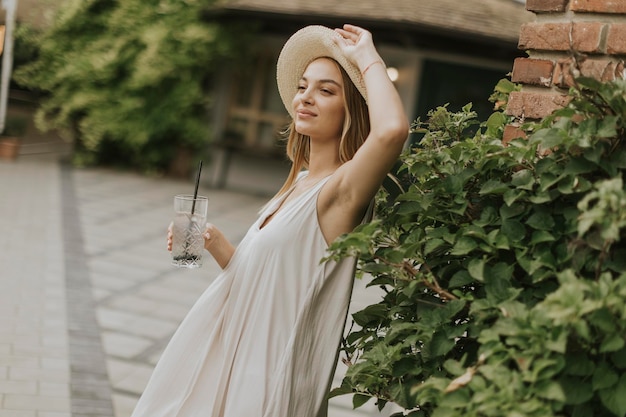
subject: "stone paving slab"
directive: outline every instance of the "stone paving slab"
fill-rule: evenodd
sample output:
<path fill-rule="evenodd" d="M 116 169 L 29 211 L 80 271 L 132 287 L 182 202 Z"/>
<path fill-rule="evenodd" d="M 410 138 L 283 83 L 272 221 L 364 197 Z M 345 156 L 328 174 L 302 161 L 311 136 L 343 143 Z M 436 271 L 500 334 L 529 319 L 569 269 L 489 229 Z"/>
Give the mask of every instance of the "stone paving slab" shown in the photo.
<path fill-rule="evenodd" d="M 42 163 L 31 161 L 16 163 L 0 161 L 0 231 L 0 266 L 0 417 L 67 417 L 71 416 L 70 386 L 69 339 L 67 335 L 64 252 L 64 245 L 61 226 L 59 219 L 61 213 L 60 172 L 58 163 Z"/>

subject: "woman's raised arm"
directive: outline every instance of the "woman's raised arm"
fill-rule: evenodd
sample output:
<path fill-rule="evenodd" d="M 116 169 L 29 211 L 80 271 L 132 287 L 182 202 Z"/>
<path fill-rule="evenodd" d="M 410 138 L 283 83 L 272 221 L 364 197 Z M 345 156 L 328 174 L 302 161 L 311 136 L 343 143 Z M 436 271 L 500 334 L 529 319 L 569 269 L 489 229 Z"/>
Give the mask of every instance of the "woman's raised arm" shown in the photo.
<path fill-rule="evenodd" d="M 337 38 L 337 44 L 348 58 L 359 68 L 363 77 L 367 92 L 370 123 L 370 133 L 351 161 L 346 162 L 337 171 L 335 188 L 338 196 L 342 196 L 336 201 L 346 210 L 351 210 L 356 215 L 362 211 L 373 197 L 387 174 L 397 160 L 409 133 L 409 124 L 399 94 L 387 74 L 385 65 L 374 45 L 371 34 L 367 30 L 351 25 L 344 25 L 343 29 L 335 29 L 342 36 Z"/>

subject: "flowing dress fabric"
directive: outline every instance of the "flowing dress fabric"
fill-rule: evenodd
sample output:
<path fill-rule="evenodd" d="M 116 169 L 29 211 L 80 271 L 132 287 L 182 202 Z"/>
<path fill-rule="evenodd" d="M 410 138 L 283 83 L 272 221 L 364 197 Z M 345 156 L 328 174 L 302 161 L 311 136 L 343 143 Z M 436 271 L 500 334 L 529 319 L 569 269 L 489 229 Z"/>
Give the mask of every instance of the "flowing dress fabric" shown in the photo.
<path fill-rule="evenodd" d="M 327 415 L 327 394 L 335 367 L 338 347 L 343 331 L 352 289 L 355 260 L 350 258 L 337 262 L 319 262 L 326 255 L 327 245 L 319 226 L 316 205 L 319 192 L 328 177 L 310 189 L 281 206 L 288 193 L 270 203 L 239 244 L 229 264 L 201 296 L 181 324 L 160 359 L 132 417 L 322 417 Z M 273 212 L 277 212 L 262 229 L 263 223 Z"/>

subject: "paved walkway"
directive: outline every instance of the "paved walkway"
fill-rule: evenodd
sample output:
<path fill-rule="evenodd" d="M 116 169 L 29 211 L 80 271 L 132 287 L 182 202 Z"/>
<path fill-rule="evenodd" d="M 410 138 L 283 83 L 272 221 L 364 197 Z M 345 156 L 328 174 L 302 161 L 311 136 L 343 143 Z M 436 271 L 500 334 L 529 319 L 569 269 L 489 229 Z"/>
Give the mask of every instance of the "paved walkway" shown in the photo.
<path fill-rule="evenodd" d="M 44 149 L 20 157 L 16 162 L 0 161 L 0 417 L 125 417 L 129 416 L 160 354 L 177 326 L 196 299 L 218 273 L 219 267 L 210 258 L 200 270 L 185 270 L 172 267 L 165 246 L 165 229 L 172 216 L 172 199 L 175 194 L 189 192 L 191 183 L 100 169 L 73 169 L 58 162 L 58 153 Z M 224 190 L 201 189 L 201 193 L 210 196 L 209 216 L 234 243 L 241 239 L 266 198 Z M 380 416 L 371 402 L 357 411 L 351 410 L 351 397 L 345 396 L 331 401 L 330 417 Z M 376 300 L 380 296 L 357 282 L 351 310 L 356 310 Z M 345 367 L 340 363 L 334 385 L 338 385 Z"/>

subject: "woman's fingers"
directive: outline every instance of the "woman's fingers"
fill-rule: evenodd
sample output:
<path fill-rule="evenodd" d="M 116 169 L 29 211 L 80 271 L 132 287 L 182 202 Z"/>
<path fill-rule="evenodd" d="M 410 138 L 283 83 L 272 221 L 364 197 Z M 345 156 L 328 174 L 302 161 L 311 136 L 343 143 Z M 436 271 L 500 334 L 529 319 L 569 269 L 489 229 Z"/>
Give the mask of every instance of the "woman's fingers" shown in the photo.
<path fill-rule="evenodd" d="M 219 232 L 216 227 L 212 224 L 211 223 L 207 223 L 205 227 L 205 232 L 204 230 L 203 235 L 204 241 L 205 239 L 204 245 L 207 250 L 217 237 Z"/>
<path fill-rule="evenodd" d="M 358 35 L 357 34 L 346 31 L 347 30 L 337 28 L 335 30 L 343 39 L 348 40 L 356 41 L 358 39 Z"/>
<path fill-rule="evenodd" d="M 167 250 L 171 252 L 172 248 L 173 228 L 173 222 L 171 222 L 168 227 L 167 230 Z"/>

